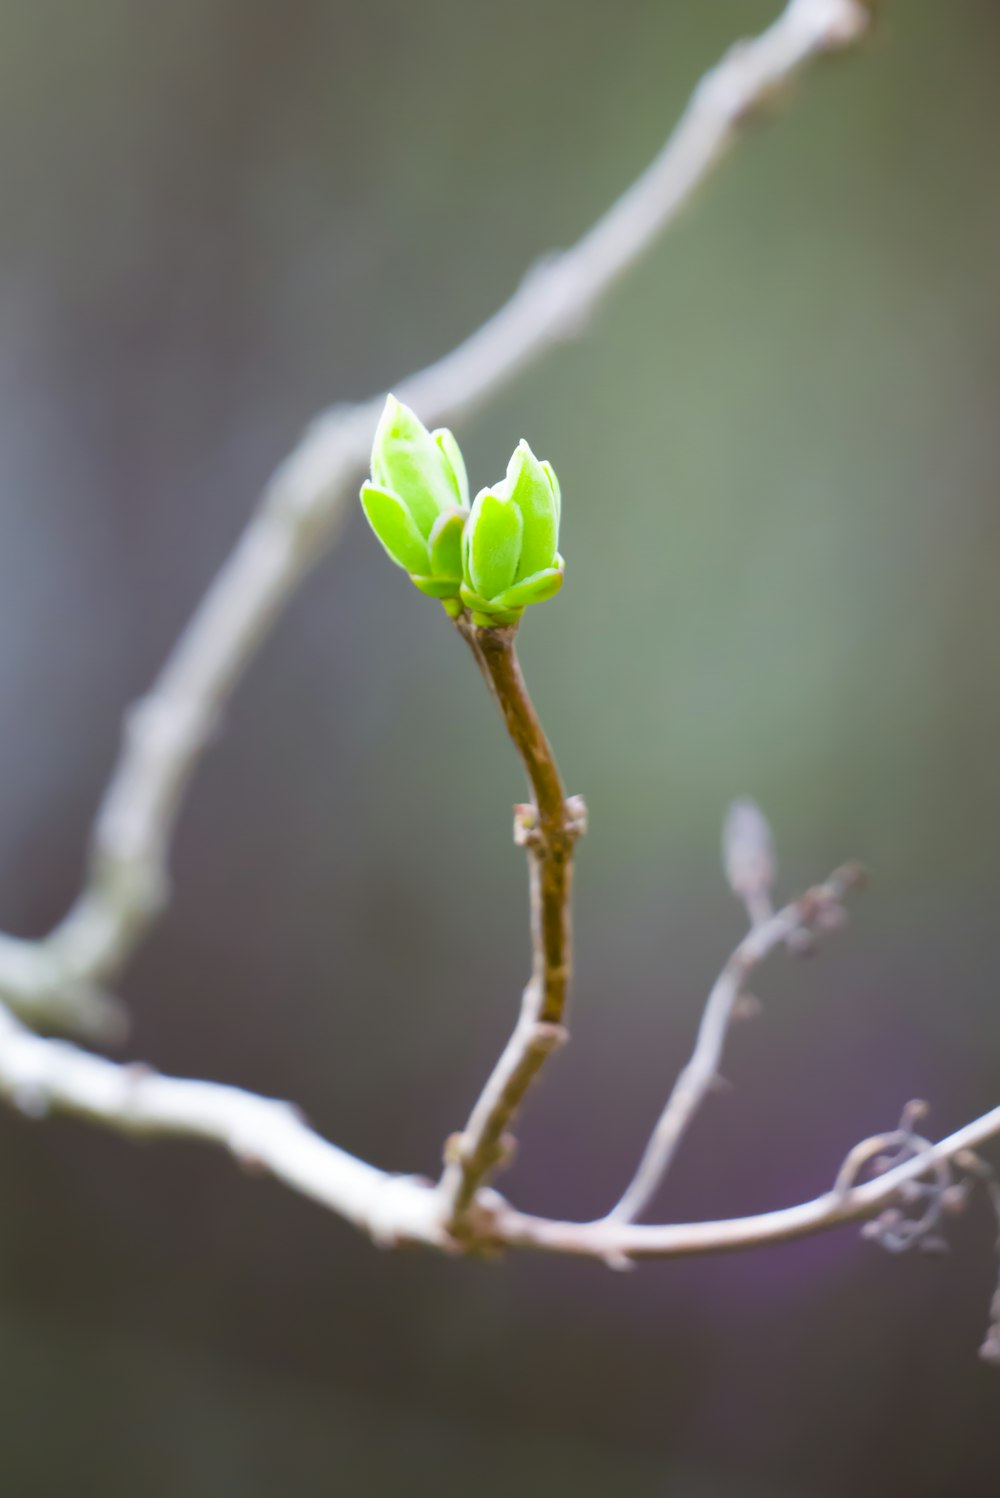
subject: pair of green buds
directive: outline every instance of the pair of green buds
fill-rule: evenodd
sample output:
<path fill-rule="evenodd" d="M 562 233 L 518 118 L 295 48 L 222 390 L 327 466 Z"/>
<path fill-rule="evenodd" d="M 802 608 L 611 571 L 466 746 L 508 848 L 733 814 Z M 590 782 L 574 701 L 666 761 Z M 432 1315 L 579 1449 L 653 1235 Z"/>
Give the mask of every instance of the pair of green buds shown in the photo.
<path fill-rule="evenodd" d="M 372 479 L 361 487 L 361 505 L 374 532 L 392 560 L 407 571 L 418 590 L 439 600 L 454 619 L 466 608 L 478 627 L 516 624 L 526 606 L 552 598 L 562 586 L 564 563 L 558 552 L 561 489 L 550 464 L 538 461 L 525 440 L 520 442 L 509 463 L 505 479 L 479 492 L 471 506 L 464 459 L 453 434 L 444 428 L 430 433 L 410 409 L 389 395 L 376 431 L 371 460 Z"/>

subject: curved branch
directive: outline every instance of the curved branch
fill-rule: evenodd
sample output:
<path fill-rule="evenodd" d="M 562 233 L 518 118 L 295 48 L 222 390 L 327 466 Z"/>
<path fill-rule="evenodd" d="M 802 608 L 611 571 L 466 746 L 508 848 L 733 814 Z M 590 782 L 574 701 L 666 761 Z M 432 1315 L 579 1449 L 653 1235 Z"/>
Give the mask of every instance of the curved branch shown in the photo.
<path fill-rule="evenodd" d="M 135 1137 L 170 1136 L 195 1138 L 221 1145 L 246 1169 L 268 1172 L 290 1187 L 371 1234 L 380 1244 L 417 1241 L 448 1247 L 432 1185 L 410 1177 L 393 1177 L 345 1152 L 316 1134 L 293 1105 L 222 1084 L 165 1076 L 144 1065 L 114 1063 L 67 1042 L 37 1036 L 0 1005 L 0 1094 L 28 1116 L 40 1118 L 53 1111 L 71 1114 Z"/>
<path fill-rule="evenodd" d="M 164 1076 L 140 1065 L 121 1065 L 93 1055 L 71 1043 L 38 1037 L 0 1006 L 0 1093 L 30 1116 L 41 1117 L 51 1110 L 74 1114 L 132 1136 L 188 1136 L 219 1144 L 245 1166 L 266 1172 L 369 1233 L 381 1245 L 420 1243 L 450 1252 L 522 1248 L 596 1259 L 618 1268 L 635 1259 L 668 1258 L 743 1249 L 805 1236 L 871 1217 L 894 1203 L 906 1186 L 943 1161 L 958 1160 L 1000 1134 L 1000 1106 L 871 1181 L 855 1186 L 837 1187 L 811 1201 L 763 1214 L 713 1222 L 648 1225 L 601 1220 L 585 1223 L 555 1221 L 520 1213 L 493 1192 L 481 1192 L 460 1242 L 447 1231 L 448 1205 L 438 1187 L 414 1177 L 388 1175 L 320 1138 L 290 1105 L 227 1086 Z"/>
<path fill-rule="evenodd" d="M 169 848 L 181 803 L 205 745 L 218 728 L 230 696 L 285 604 L 331 544 L 355 481 L 365 466 L 382 399 L 333 409 L 316 420 L 274 476 L 254 516 L 147 694 L 128 716 L 121 751 L 94 825 L 85 887 L 60 926 L 40 945 L 8 938 L 0 948 L 0 993 L 27 1018 L 96 1030 L 111 1012 L 108 1004 L 74 1002 L 73 991 L 94 998 L 94 988 L 120 973 L 167 900 Z M 537 266 L 501 310 L 457 349 L 401 385 L 398 392 L 429 424 L 462 418 L 478 408 L 556 343 L 576 336 L 609 293 L 670 227 L 745 129 L 814 58 L 859 43 L 870 25 L 870 6 L 862 0 L 792 0 L 774 23 L 755 40 L 736 46 L 702 81 L 660 155 L 574 248 Z"/>
<path fill-rule="evenodd" d="M 607 1218 L 588 1223 L 560 1222 L 522 1214 L 502 1203 L 496 1208 L 495 1229 L 498 1239 L 509 1246 L 526 1247 L 554 1253 L 603 1259 L 613 1267 L 623 1267 L 632 1259 L 663 1259 L 751 1248 L 799 1238 L 872 1217 L 896 1201 L 905 1187 L 941 1163 L 953 1159 L 1000 1135 L 1000 1105 L 877 1178 L 845 1190 L 836 1188 L 810 1201 L 763 1214 L 717 1221 L 660 1225 L 621 1223 Z"/>

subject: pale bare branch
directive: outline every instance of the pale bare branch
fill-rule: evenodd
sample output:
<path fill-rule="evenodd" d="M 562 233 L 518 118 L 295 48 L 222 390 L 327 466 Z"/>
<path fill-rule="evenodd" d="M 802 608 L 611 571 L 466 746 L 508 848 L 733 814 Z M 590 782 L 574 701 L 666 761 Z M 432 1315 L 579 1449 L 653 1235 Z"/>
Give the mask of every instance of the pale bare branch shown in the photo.
<path fill-rule="evenodd" d="M 718 1080 L 720 1062 L 731 1021 L 750 974 L 774 951 L 797 932 L 810 932 L 838 917 L 843 897 L 862 877 L 858 866 L 848 866 L 832 874 L 830 879 L 774 914 L 759 921 L 732 953 L 711 991 L 704 1010 L 692 1056 L 680 1074 L 644 1152 L 634 1178 L 608 1217 L 608 1221 L 629 1222 L 640 1216 L 657 1191 L 694 1116 Z"/>
<path fill-rule="evenodd" d="M 391 1176 L 341 1150 L 312 1131 L 292 1105 L 213 1082 L 167 1077 L 143 1065 L 114 1063 L 62 1040 L 39 1037 L 0 1005 L 0 1093 L 28 1116 L 41 1118 L 53 1111 L 72 1114 L 132 1136 L 184 1136 L 218 1143 L 247 1169 L 266 1172 L 388 1244 L 405 1239 L 446 1245 L 436 1197 L 430 1183 Z"/>
<path fill-rule="evenodd" d="M 845 1189 L 838 1187 L 810 1201 L 763 1214 L 716 1221 L 659 1225 L 625 1223 L 608 1217 L 588 1223 L 559 1222 L 523 1214 L 504 1204 L 496 1209 L 495 1232 L 506 1245 L 605 1260 L 616 1268 L 635 1259 L 661 1259 L 746 1249 L 812 1235 L 847 1223 L 869 1219 L 896 1201 L 907 1186 L 941 1162 L 960 1159 L 965 1151 L 972 1150 L 1000 1135 L 1000 1105 L 873 1180 Z"/>
<path fill-rule="evenodd" d="M 0 1006 L 0 1092 L 29 1116 L 41 1117 L 51 1110 L 72 1113 L 131 1136 L 188 1136 L 219 1144 L 248 1168 L 264 1171 L 369 1233 L 382 1245 L 421 1243 L 450 1252 L 522 1247 L 551 1253 L 593 1258 L 617 1266 L 635 1259 L 657 1259 L 749 1248 L 813 1234 L 874 1216 L 899 1199 L 909 1184 L 950 1159 L 966 1170 L 969 1153 L 1000 1134 L 1000 1106 L 872 1180 L 860 1185 L 839 1184 L 816 1199 L 764 1214 L 712 1222 L 643 1225 L 604 1219 L 585 1223 L 555 1221 L 520 1213 L 492 1191 L 482 1191 L 460 1242 L 447 1231 L 449 1205 L 439 1187 L 413 1177 L 388 1175 L 322 1140 L 290 1105 L 215 1083 L 172 1078 L 139 1066 L 111 1062 L 64 1041 L 38 1037 Z M 867 1159 L 873 1146 L 868 1141 L 860 1148 Z"/>

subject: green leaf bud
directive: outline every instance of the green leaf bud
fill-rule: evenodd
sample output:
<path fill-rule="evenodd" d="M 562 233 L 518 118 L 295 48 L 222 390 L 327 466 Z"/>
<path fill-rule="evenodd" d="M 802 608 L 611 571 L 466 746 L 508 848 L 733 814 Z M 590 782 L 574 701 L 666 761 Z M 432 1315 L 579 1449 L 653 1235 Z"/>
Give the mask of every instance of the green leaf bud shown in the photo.
<path fill-rule="evenodd" d="M 484 488 L 475 499 L 466 527 L 465 562 L 468 579 L 476 593 L 486 600 L 495 598 L 514 583 L 521 550 L 524 526 L 521 510 L 512 500 L 494 490 Z"/>
<path fill-rule="evenodd" d="M 411 574 L 411 582 L 425 595 L 442 600 L 455 597 L 459 586 L 454 580 L 437 578 L 430 575 L 421 575 Z"/>
<path fill-rule="evenodd" d="M 505 609 L 522 608 L 531 604 L 548 601 L 558 593 L 563 583 L 564 567 L 560 557 L 558 567 L 545 569 L 516 583 L 495 601 Z"/>
<path fill-rule="evenodd" d="M 467 585 L 463 583 L 460 595 L 461 602 L 470 611 L 473 623 L 481 627 L 493 627 L 516 623 L 523 612 L 523 607 L 504 607 L 496 600 L 490 600 L 483 598 Z"/>
<path fill-rule="evenodd" d="M 551 480 L 535 456 L 527 442 L 522 439 L 508 464 L 507 475 L 503 487 L 511 500 L 520 510 L 523 523 L 523 539 L 518 563 L 516 580 L 521 580 L 553 566 L 558 544 L 558 518 Z"/>
<path fill-rule="evenodd" d="M 366 517 L 391 558 L 406 570 L 420 591 L 441 599 L 457 599 L 462 576 L 461 538 L 469 501 L 464 459 L 453 435 L 446 428 L 429 433 L 416 415 L 393 396 L 388 397 L 376 431 L 371 459 L 372 481 L 362 487 L 361 498 Z"/>
<path fill-rule="evenodd" d="M 557 527 L 561 520 L 561 485 L 550 462 L 543 460 L 541 466 L 549 481 L 552 492 L 556 515 Z"/>
<path fill-rule="evenodd" d="M 387 400 L 375 434 L 371 463 L 372 479 L 379 487 L 393 491 L 403 500 L 425 539 L 442 510 L 462 504 L 462 497 L 452 460 L 411 410 L 390 394 Z"/>
<path fill-rule="evenodd" d="M 361 503 L 370 525 L 391 559 L 409 572 L 426 573 L 430 568 L 430 553 L 427 541 L 420 533 L 409 509 L 395 493 L 366 482 L 361 491 Z"/>
<path fill-rule="evenodd" d="M 467 474 L 461 451 L 452 433 L 444 428 L 429 432 L 409 408 L 389 395 L 375 434 L 371 463 L 372 479 L 361 488 L 361 500 L 367 519 L 392 560 L 408 572 L 414 585 L 424 594 L 439 599 L 453 618 L 468 608 L 476 625 L 490 627 L 516 623 L 525 607 L 554 597 L 563 583 L 564 563 L 557 550 L 561 500 L 558 480 L 550 463 L 538 461 L 526 440 L 517 445 L 502 481 L 479 492 L 470 510 Z"/>
<path fill-rule="evenodd" d="M 450 470 L 459 506 L 467 510 L 469 506 L 469 491 L 466 467 L 460 447 L 450 430 L 446 428 L 438 428 L 431 434 Z"/>
<path fill-rule="evenodd" d="M 464 531 L 462 600 L 477 624 L 486 627 L 517 622 L 525 606 L 554 597 L 563 584 L 564 562 L 557 549 L 560 513 L 559 485 L 551 465 L 538 461 L 527 442 L 522 440 L 513 454 L 503 481 L 477 495 Z"/>
<path fill-rule="evenodd" d="M 429 539 L 431 567 L 435 576 L 453 580 L 456 586 L 455 591 L 462 578 L 462 550 L 463 534 L 467 512 L 459 509 L 453 509 L 440 515 L 430 533 Z"/>

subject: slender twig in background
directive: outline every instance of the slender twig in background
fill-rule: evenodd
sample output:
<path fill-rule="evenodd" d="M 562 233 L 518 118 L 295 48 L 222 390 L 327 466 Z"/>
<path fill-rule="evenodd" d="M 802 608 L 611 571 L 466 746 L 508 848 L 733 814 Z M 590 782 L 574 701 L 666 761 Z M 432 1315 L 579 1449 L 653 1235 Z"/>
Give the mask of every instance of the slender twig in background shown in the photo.
<path fill-rule="evenodd" d="M 532 951 L 532 973 L 523 995 L 519 1019 L 462 1132 L 449 1139 L 441 1188 L 456 1224 L 473 1202 L 477 1190 L 508 1153 L 512 1143 L 504 1135 L 523 1097 L 547 1059 L 566 1039 L 564 1016 L 572 965 L 571 896 L 573 847 L 585 827 L 585 810 L 580 797 L 566 798 L 554 755 L 531 701 L 517 660 L 514 628 L 477 628 L 464 613 L 456 622 L 489 685 L 526 772 L 535 801 L 516 809 L 515 840 L 526 848 L 529 862 Z"/>
<path fill-rule="evenodd" d="M 146 696 L 128 714 L 121 750 L 93 829 L 86 882 L 75 904 L 49 937 L 37 943 L 5 938 L 0 945 L 0 995 L 26 1019 L 87 1031 L 106 1031 L 116 1012 L 98 989 L 116 980 L 167 900 L 169 848 L 183 797 L 206 744 L 219 729 L 230 696 L 289 599 L 330 546 L 367 458 L 382 398 L 332 409 L 316 419 L 273 478 L 254 516 Z M 579 334 L 611 290 L 634 268 L 681 213 L 733 144 L 813 59 L 857 45 L 870 27 L 870 5 L 860 0 L 791 0 L 773 24 L 754 40 L 737 45 L 700 83 L 676 128 L 653 163 L 571 250 L 549 258 L 532 270 L 507 304 L 461 346 L 396 389 L 429 425 L 470 415 L 551 347 Z"/>
<path fill-rule="evenodd" d="M 837 870 L 825 884 L 818 886 L 773 915 L 756 924 L 731 955 L 711 991 L 704 1010 L 692 1056 L 680 1074 L 630 1184 L 608 1217 L 617 1222 L 633 1221 L 643 1213 L 657 1191 L 696 1112 L 717 1083 L 721 1058 L 728 1031 L 750 974 L 775 950 L 797 932 L 811 932 L 840 916 L 842 898 L 864 877 L 856 865 Z"/>

